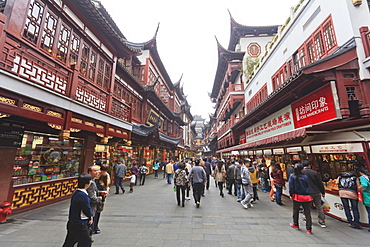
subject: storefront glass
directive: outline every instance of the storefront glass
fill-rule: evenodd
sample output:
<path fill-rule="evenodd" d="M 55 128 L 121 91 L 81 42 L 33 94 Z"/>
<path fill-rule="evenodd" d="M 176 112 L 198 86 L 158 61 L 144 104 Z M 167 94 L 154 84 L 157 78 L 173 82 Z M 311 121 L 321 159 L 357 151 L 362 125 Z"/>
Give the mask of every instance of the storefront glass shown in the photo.
<path fill-rule="evenodd" d="M 337 176 L 343 172 L 357 171 L 358 167 L 365 164 L 363 155 L 355 154 L 324 154 L 320 155 L 316 155 L 317 169 L 321 176 L 324 183 L 325 181 L 326 189 L 333 189 L 337 190 L 338 186 L 336 183 Z"/>
<path fill-rule="evenodd" d="M 44 181 L 76 176 L 80 175 L 79 174 L 80 160 L 83 149 L 83 140 L 75 138 L 70 138 L 67 140 L 60 140 L 58 136 L 39 133 L 29 132 L 24 133 L 22 144 L 20 148 L 18 148 L 14 166 L 13 175 L 16 179 L 13 185 Z"/>

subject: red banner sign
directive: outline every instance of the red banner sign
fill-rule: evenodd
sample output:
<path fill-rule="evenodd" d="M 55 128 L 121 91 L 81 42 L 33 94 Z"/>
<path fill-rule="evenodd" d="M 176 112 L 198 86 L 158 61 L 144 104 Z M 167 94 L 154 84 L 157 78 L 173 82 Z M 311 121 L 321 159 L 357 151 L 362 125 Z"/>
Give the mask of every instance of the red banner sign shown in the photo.
<path fill-rule="evenodd" d="M 294 126 L 296 129 L 298 128 L 323 122 L 330 120 L 337 119 L 337 114 L 336 107 L 331 87 L 331 83 L 325 86 L 302 98 L 291 105 L 294 122 Z"/>

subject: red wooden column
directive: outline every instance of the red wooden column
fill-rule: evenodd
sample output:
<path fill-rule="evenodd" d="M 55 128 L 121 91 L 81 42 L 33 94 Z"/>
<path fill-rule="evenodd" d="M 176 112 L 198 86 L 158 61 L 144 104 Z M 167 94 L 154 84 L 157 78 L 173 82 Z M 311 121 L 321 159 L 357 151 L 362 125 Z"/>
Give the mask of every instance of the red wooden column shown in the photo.
<path fill-rule="evenodd" d="M 0 188 L 2 188 L 0 191 L 0 204 L 4 202 L 4 201 L 8 199 L 8 194 L 11 190 L 10 186 L 12 186 L 11 180 L 12 181 L 14 163 L 16 154 L 17 148 L 12 148 L 0 147 L 0 158 L 1 156 L 0 163 L 1 170 L 0 175 Z"/>
<path fill-rule="evenodd" d="M 0 51 L 1 51 L 3 51 L 6 38 L 6 33 L 4 31 L 4 27 L 6 19 L 6 16 L 1 13 L 0 14 Z M 2 61 L 6 60 L 5 59 L 5 54 L 2 52 L 1 52 L 0 59 Z"/>
<path fill-rule="evenodd" d="M 368 27 L 362 27 L 358 30 L 360 30 L 362 42 L 366 57 L 369 57 L 370 55 L 370 47 L 369 40 L 367 36 L 369 34 L 369 30 Z"/>

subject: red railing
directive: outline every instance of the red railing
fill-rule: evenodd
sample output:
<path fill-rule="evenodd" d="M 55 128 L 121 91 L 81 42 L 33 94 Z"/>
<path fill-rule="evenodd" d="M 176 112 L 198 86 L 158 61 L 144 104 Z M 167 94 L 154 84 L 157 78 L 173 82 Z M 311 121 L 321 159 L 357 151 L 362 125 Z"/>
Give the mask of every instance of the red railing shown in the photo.
<path fill-rule="evenodd" d="M 218 116 L 219 112 L 223 109 L 221 109 L 224 104 L 226 100 L 230 100 L 230 98 L 229 96 L 231 92 L 240 92 L 244 91 L 244 85 L 242 84 L 231 84 L 230 82 L 229 87 L 226 88 L 223 99 L 222 100 L 219 108 L 217 114 Z"/>
<path fill-rule="evenodd" d="M 5 35 L 5 43 L 3 48 L 2 59 L 0 62 L 0 68 L 5 70 L 29 81 L 53 91 L 57 93 L 71 98 L 101 111 L 112 115 L 126 121 L 131 122 L 131 105 L 113 100 L 112 106 L 109 108 L 110 97 L 112 97 L 105 89 L 101 88 L 82 77 L 78 75 L 78 71 L 54 61 L 52 57 L 30 46 L 22 40 L 8 34 L 4 31 L 1 35 Z"/>
<path fill-rule="evenodd" d="M 230 120 L 229 118 L 223 126 L 222 124 L 222 126 L 218 131 L 218 137 L 222 136 L 225 132 L 229 130 L 234 124 L 234 118 L 230 118 Z"/>

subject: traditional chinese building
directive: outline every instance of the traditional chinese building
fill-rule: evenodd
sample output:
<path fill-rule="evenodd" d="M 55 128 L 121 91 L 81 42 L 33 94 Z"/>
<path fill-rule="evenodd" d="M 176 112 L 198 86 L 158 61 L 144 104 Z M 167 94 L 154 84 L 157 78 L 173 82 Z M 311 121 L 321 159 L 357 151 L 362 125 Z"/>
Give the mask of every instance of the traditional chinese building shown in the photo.
<path fill-rule="evenodd" d="M 284 25 L 280 26 L 272 39 L 267 43 L 260 59 L 254 64 L 253 69 L 249 70 L 246 63 L 243 64 L 244 104 L 244 116 L 230 127 L 234 140 L 231 144 L 219 147 L 218 154 L 224 155 L 234 151 L 257 160 L 265 159 L 268 163 L 273 159 L 279 162 L 284 170 L 291 161 L 308 159 L 313 162 L 314 168 L 319 172 L 326 187 L 327 198 L 332 207 L 330 214 L 341 219 L 345 219 L 338 193 L 338 189 L 335 180 L 341 172 L 355 170 L 361 166 L 369 167 L 369 123 L 369 98 L 366 93 L 369 89 L 369 29 L 370 21 L 369 8 L 366 1 L 312 1 L 306 0 L 301 2 L 292 11 Z M 233 46 L 232 41 L 237 40 L 238 45 L 247 50 L 243 60 L 254 54 L 258 54 L 259 41 L 252 50 L 248 43 L 242 43 L 243 38 L 231 32 L 229 50 L 236 51 L 238 46 Z M 360 207 L 365 216 L 364 208 Z"/>
<path fill-rule="evenodd" d="M 124 159 L 129 168 L 133 160 L 149 162 L 155 157 L 162 158 L 167 155 L 180 156 L 189 143 L 189 136 L 183 141 L 186 130 L 183 126 L 192 119 L 187 101 L 180 86 L 173 85 L 157 53 L 155 37 L 145 44 L 134 44 L 127 40 L 100 2 L 88 0 L 7 0 L 0 7 L 0 48 L 2 52 L 0 58 L 0 133 L 1 139 L 0 148 L 2 172 L 0 176 L 0 201 L 9 200 L 14 210 L 18 212 L 64 199 L 74 191 L 76 183 L 76 176 L 87 171 L 88 167 L 95 163 L 106 162 L 110 164 L 117 159 Z"/>

